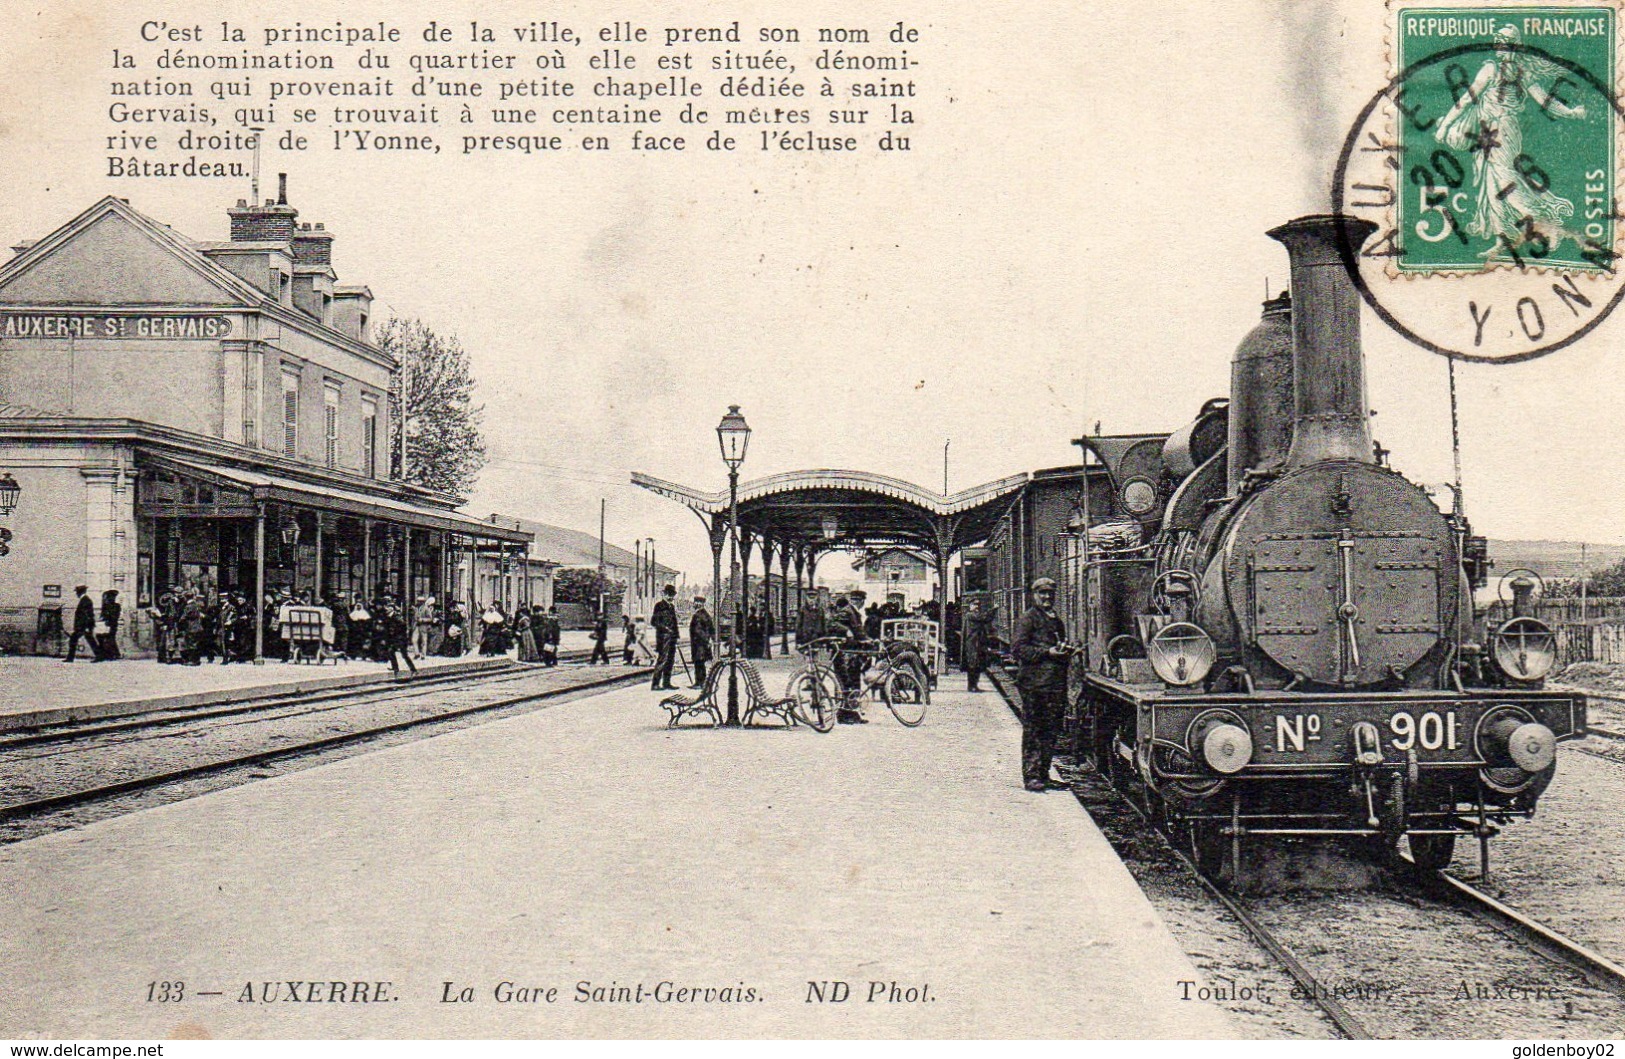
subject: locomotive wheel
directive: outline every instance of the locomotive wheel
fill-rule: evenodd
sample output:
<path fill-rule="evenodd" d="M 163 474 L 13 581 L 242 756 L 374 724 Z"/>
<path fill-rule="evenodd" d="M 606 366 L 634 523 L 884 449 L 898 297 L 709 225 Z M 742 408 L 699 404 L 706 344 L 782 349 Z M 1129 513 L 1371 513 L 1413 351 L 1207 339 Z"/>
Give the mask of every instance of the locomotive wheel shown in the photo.
<path fill-rule="evenodd" d="M 1427 835 L 1413 834 L 1408 837 L 1411 855 L 1418 871 L 1430 873 L 1446 869 L 1452 862 L 1457 835 L 1451 834 L 1433 834 Z"/>

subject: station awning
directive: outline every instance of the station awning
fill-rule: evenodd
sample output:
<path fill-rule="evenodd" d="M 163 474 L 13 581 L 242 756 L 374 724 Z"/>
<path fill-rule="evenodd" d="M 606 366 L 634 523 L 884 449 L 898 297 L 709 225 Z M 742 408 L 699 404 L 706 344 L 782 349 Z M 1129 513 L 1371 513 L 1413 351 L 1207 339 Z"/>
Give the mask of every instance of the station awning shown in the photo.
<path fill-rule="evenodd" d="M 427 529 L 450 531 L 468 536 L 526 545 L 533 539 L 529 532 L 507 528 L 451 511 L 428 508 L 402 501 L 326 484 L 318 485 L 264 472 L 199 463 L 174 457 L 143 452 L 137 457 L 141 464 L 251 493 L 255 500 L 288 504 Z"/>
<path fill-rule="evenodd" d="M 738 494 L 740 527 L 744 532 L 794 547 L 808 547 L 818 551 L 897 545 L 945 555 L 985 540 L 1029 477 L 1023 473 L 946 495 L 934 493 L 910 482 L 868 472 L 821 469 L 779 474 L 740 484 Z M 634 472 L 632 483 L 681 503 L 708 520 L 726 519 L 730 501 L 728 490 L 708 492 Z"/>

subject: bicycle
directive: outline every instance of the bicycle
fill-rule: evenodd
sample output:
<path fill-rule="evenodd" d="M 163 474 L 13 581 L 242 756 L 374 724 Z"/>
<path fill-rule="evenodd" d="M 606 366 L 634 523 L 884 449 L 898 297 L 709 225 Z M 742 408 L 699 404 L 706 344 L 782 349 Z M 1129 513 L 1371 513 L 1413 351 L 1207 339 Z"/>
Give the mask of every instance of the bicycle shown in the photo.
<path fill-rule="evenodd" d="M 931 698 L 924 665 L 910 645 L 903 642 L 872 647 L 847 646 L 839 637 L 825 637 L 800 648 L 809 661 L 791 677 L 785 693 L 795 700 L 798 717 L 820 732 L 827 732 L 834 725 L 839 708 L 855 710 L 865 695 L 880 698 L 900 724 L 913 728 L 923 722 Z M 843 689 L 833 663 L 842 653 L 869 658 L 856 689 Z"/>
<path fill-rule="evenodd" d="M 873 668 L 865 670 L 863 682 L 872 695 L 877 691 L 895 718 L 906 727 L 915 727 L 923 722 L 930 702 L 929 679 L 926 666 L 914 645 L 906 640 L 884 644 L 874 650 L 875 660 Z"/>
<path fill-rule="evenodd" d="M 795 702 L 794 711 L 797 719 L 822 734 L 832 730 L 836 722 L 838 706 L 843 697 L 839 680 L 832 665 L 840 650 L 838 638 L 820 638 L 798 648 L 806 658 L 805 664 L 792 675 L 786 687 L 786 696 Z"/>

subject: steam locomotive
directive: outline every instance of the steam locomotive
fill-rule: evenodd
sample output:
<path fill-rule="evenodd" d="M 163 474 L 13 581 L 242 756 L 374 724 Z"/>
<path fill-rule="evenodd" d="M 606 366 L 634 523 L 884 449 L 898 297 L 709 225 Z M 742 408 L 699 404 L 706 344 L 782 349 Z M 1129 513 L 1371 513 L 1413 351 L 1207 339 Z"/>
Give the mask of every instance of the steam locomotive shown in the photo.
<path fill-rule="evenodd" d="M 1507 821 L 1530 816 L 1555 772 L 1556 744 L 1585 734 L 1586 699 L 1542 686 L 1557 658 L 1555 635 L 1526 607 L 1528 591 L 1519 590 L 1511 618 L 1485 627 L 1475 616 L 1473 589 L 1485 585 L 1490 564 L 1484 539 L 1473 535 L 1457 494 L 1448 511 L 1393 468 L 1371 437 L 1359 327 L 1360 303 L 1339 249 L 1359 248 L 1375 229 L 1354 217 L 1308 216 L 1271 230 L 1290 257 L 1291 291 L 1265 303 L 1261 321 L 1235 350 L 1230 398 L 1209 401 L 1194 421 L 1176 433 L 1083 437 L 1083 465 L 1036 473 L 981 555 L 967 560 L 967 588 L 983 580 L 1007 632 L 1024 605 L 1024 586 L 1038 575 L 1055 576 L 1067 629 L 1085 645 L 1073 674 L 1073 733 L 1082 752 L 1146 801 L 1146 808 L 1212 872 L 1241 874 L 1244 845 L 1264 836 L 1342 835 L 1392 856 L 1405 838 L 1413 861 L 1429 870 L 1450 863 L 1458 836 L 1477 837 L 1487 867 L 1489 838 Z"/>

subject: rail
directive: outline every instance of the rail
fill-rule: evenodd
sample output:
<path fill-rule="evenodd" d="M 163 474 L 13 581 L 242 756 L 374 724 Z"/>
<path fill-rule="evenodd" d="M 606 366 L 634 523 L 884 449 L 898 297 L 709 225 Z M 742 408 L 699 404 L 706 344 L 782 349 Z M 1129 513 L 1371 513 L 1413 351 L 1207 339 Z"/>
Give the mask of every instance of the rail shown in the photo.
<path fill-rule="evenodd" d="M 343 746 L 389 734 L 580 692 L 643 679 L 648 677 L 649 669 L 637 669 L 583 682 L 514 696 L 302 742 L 204 762 L 193 765 L 0 806 L 0 821 L 17 821 L 196 778 Z"/>

